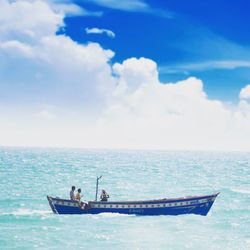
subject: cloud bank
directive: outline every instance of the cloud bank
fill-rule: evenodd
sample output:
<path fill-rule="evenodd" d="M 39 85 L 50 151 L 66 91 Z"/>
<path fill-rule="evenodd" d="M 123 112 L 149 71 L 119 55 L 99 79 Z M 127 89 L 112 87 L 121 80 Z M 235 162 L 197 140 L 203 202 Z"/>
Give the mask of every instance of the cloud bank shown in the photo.
<path fill-rule="evenodd" d="M 204 91 L 202 80 L 192 77 L 185 80 L 173 83 L 164 83 L 159 81 L 157 63 L 147 58 L 129 58 L 121 63 L 110 64 L 115 52 L 103 49 L 101 45 L 96 43 L 78 44 L 65 35 L 56 35 L 56 31 L 64 25 L 65 11 L 58 12 L 49 2 L 41 1 L 23 1 L 11 2 L 0 0 L 0 140 L 2 145 L 9 146 L 44 146 L 102 148 L 120 148 L 190 150 L 250 150 L 250 84 L 243 88 L 239 94 L 239 103 L 230 106 L 219 100 L 211 100 Z"/>

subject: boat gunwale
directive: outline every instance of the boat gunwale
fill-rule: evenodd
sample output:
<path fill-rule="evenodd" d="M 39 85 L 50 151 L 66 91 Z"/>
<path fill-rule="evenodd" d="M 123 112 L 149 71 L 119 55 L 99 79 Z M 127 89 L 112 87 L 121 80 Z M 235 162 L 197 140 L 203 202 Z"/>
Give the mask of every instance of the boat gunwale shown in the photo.
<path fill-rule="evenodd" d="M 209 195 L 197 196 L 191 196 L 176 198 L 172 198 L 168 199 L 166 198 L 160 199 L 146 200 L 122 201 L 88 201 L 89 204 L 94 204 L 92 205 L 99 204 L 112 204 L 110 205 L 116 204 L 120 205 L 121 204 L 136 204 L 155 203 L 163 203 L 170 202 L 187 201 L 199 199 L 216 198 L 219 194 L 219 192 L 214 194 Z M 74 201 L 67 199 L 62 199 L 58 197 L 54 198 L 54 197 L 49 196 L 50 199 L 52 199 L 52 201 L 56 201 L 69 202 L 79 204 L 79 202 L 78 201 Z"/>

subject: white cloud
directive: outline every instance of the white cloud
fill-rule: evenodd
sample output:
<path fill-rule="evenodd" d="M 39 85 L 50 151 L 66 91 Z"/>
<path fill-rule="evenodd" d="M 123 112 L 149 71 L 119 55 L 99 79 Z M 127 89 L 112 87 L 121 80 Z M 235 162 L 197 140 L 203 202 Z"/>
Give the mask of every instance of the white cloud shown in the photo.
<path fill-rule="evenodd" d="M 59 28 L 64 26 L 63 20 L 65 16 L 72 15 L 90 15 L 99 16 L 103 14 L 100 12 L 91 12 L 84 9 L 75 4 L 70 3 L 59 3 L 47 0 L 43 1 L 39 0 L 24 0 L 14 1 L 0 0 L 0 41 L 6 39 L 21 40 L 19 41 L 28 42 L 33 41 L 33 39 L 38 40 L 45 36 L 55 35 L 55 33 Z"/>
<path fill-rule="evenodd" d="M 146 10 L 150 7 L 142 0 L 125 0 L 121 1 L 113 0 L 85 0 L 88 2 L 92 2 L 98 5 L 105 7 L 122 10 L 131 11 L 135 11 Z"/>
<path fill-rule="evenodd" d="M 91 43 L 84 45 L 80 45 L 73 41 L 68 37 L 64 35 L 55 35 L 58 28 L 64 25 L 63 22 L 64 14 L 56 12 L 47 2 L 35 1 L 21 1 L 10 3 L 7 1 L 2 1 L 4 7 L 0 9 L 0 28 L 3 34 L 0 38 L 0 62 L 2 67 L 0 69 L 0 87 L 3 87 L 5 93 L 11 95 L 15 98 L 15 102 L 24 103 L 32 102 L 38 105 L 42 102 L 46 104 L 51 102 L 69 108 L 72 106 L 77 109 L 82 109 L 86 112 L 93 113 L 97 110 L 102 108 L 107 101 L 110 94 L 110 89 L 115 83 L 113 76 L 111 74 L 111 68 L 108 62 L 113 57 L 114 53 L 110 50 L 104 50 L 99 44 Z M 92 105 L 93 103 L 97 103 L 98 98 L 98 104 Z"/>
<path fill-rule="evenodd" d="M 64 13 L 64 15 L 69 16 L 94 16 L 99 17 L 103 15 L 103 12 L 99 11 L 90 11 L 81 7 L 78 5 L 72 3 L 66 2 L 66 3 L 62 1 L 62 3 L 60 3 L 60 1 L 53 2 L 49 1 L 49 3 L 53 10 L 57 12 Z"/>
<path fill-rule="evenodd" d="M 21 40 L 27 40 L 28 38 L 39 39 L 43 36 L 54 35 L 58 28 L 63 25 L 63 13 L 58 13 L 54 12 L 46 2 L 40 1 L 33 1 L 35 2 L 25 1 L 9 2 L 5 0 L 0 0 L 1 7 L 0 10 L 0 32 L 1 34 L 0 39 L 9 39 L 9 38 Z"/>
<path fill-rule="evenodd" d="M 31 47 L 16 40 L 12 40 L 8 41 L 0 43 L 0 49 L 5 52 L 14 57 L 16 57 L 21 56 L 30 58 L 34 56 L 33 55 L 32 48 Z"/>
<path fill-rule="evenodd" d="M 100 6 L 108 8 L 114 9 L 131 12 L 141 12 L 155 15 L 160 16 L 166 18 L 173 18 L 174 16 L 174 14 L 168 11 L 160 9 L 155 9 L 150 6 L 143 0 L 124 0 L 120 1 L 114 0 L 83 0 L 81 1 L 93 3 Z"/>
<path fill-rule="evenodd" d="M 84 45 L 78 44 L 65 35 L 55 35 L 56 30 L 63 25 L 64 14 L 56 12 L 47 2 L 35 1 L 21 1 L 10 3 L 6 1 L 1 1 L 0 28 L 2 32 L 0 39 L 0 139 L 2 145 L 90 147 L 168 149 L 250 150 L 250 117 L 249 86 L 241 90 L 239 103 L 233 107 L 229 107 L 219 100 L 210 100 L 203 89 L 203 82 L 194 77 L 175 83 L 163 83 L 159 81 L 157 65 L 154 61 L 144 58 L 131 58 L 111 66 L 110 61 L 114 54 L 112 51 L 103 49 L 99 44 L 91 43 Z M 22 17 L 19 22 L 17 16 Z"/>
<path fill-rule="evenodd" d="M 210 61 L 207 61 L 195 63 L 191 63 L 181 64 L 172 66 L 170 65 L 168 66 L 164 66 L 160 67 L 160 72 L 165 73 L 173 73 L 183 71 L 205 71 L 217 69 L 225 69 L 230 70 L 238 68 L 250 68 L 250 61 L 248 60 L 214 60 Z"/>
<path fill-rule="evenodd" d="M 250 99 L 250 85 L 245 86 L 242 90 L 241 88 L 240 95 L 239 97 L 242 99 Z"/>
<path fill-rule="evenodd" d="M 138 64 L 138 59 L 134 58 L 131 58 L 124 61 L 123 64 L 116 63 L 113 67 L 114 74 L 118 75 L 119 76 L 118 85 L 117 90 L 116 88 L 115 94 L 122 93 L 129 93 L 134 90 L 138 88 L 141 84 L 148 84 L 157 82 L 158 76 L 157 67 L 156 63 L 149 59 L 144 58 L 140 58 L 139 62 Z"/>
<path fill-rule="evenodd" d="M 112 31 L 107 29 L 93 28 L 85 28 L 86 33 L 89 34 L 105 34 L 111 38 L 115 38 L 115 33 Z"/>
<path fill-rule="evenodd" d="M 120 91 L 116 101 L 106 110 L 105 115 L 101 117 L 96 129 L 99 140 L 97 139 L 99 147 L 108 146 L 112 148 L 177 149 L 194 150 L 250 150 L 250 145 L 249 141 L 250 137 L 249 127 L 250 123 L 250 104 L 241 101 L 238 106 L 231 108 L 227 107 L 223 102 L 209 99 L 203 89 L 203 85 L 202 81 L 196 78 L 192 77 L 186 80 L 175 83 L 160 83 L 157 77 L 158 74 L 155 62 L 144 58 L 138 59 L 133 58 L 125 61 L 121 64 L 116 64 L 114 67 L 116 72 L 119 76 L 119 84 L 123 85 L 123 91 Z"/>

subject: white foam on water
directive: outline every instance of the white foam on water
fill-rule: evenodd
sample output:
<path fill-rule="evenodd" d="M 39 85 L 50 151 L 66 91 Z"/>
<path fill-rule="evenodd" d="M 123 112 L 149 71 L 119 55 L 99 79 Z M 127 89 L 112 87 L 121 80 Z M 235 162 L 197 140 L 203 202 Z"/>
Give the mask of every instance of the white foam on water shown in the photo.
<path fill-rule="evenodd" d="M 96 218 L 108 218 L 123 217 L 127 217 L 136 216 L 134 215 L 125 214 L 115 213 L 101 213 L 93 216 Z"/>
<path fill-rule="evenodd" d="M 1 213 L 1 215 L 6 215 L 23 216 L 40 215 L 44 216 L 45 215 L 51 214 L 52 212 L 48 210 L 39 210 L 23 209 L 19 209 L 17 210 L 12 212 L 6 213 Z"/>
<path fill-rule="evenodd" d="M 236 188 L 235 188 L 230 189 L 234 192 L 243 194 L 247 194 L 250 195 L 250 189 Z"/>

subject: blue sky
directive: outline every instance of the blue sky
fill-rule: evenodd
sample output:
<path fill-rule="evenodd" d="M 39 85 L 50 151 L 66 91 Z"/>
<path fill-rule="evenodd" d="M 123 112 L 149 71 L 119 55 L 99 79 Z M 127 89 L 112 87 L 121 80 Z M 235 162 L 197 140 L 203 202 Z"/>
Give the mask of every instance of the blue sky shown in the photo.
<path fill-rule="evenodd" d="M 248 26 L 250 22 L 248 1 L 239 0 L 228 1 L 222 0 L 202 1 L 166 0 L 162 1 L 140 0 L 0 0 L 0 145 L 9 146 L 25 146 L 146 149 L 195 150 L 250 150 L 250 35 Z"/>
<path fill-rule="evenodd" d="M 184 79 L 188 76 L 195 76 L 201 78 L 204 82 L 204 87 L 208 95 L 212 98 L 218 98 L 230 102 L 235 102 L 238 98 L 238 92 L 245 85 L 250 82 L 250 76 L 249 63 L 246 67 L 244 62 L 249 61 L 250 34 L 247 27 L 250 22 L 249 8 L 250 10 L 250 3 L 244 0 L 232 1 L 221 0 L 201 1 L 192 0 L 188 1 L 181 0 L 169 1 L 132 1 L 79 0 L 74 2 L 86 9 L 103 14 L 96 16 L 80 16 L 68 17 L 64 20 L 66 24 L 65 33 L 77 42 L 82 43 L 93 41 L 100 43 L 105 48 L 111 49 L 116 52 L 113 60 L 120 62 L 129 57 L 145 57 L 150 58 L 157 62 L 160 72 L 160 79 L 167 82 Z M 94 34 L 89 35 L 84 32 L 84 27 L 98 27 L 112 30 L 116 35 L 114 39 Z"/>

